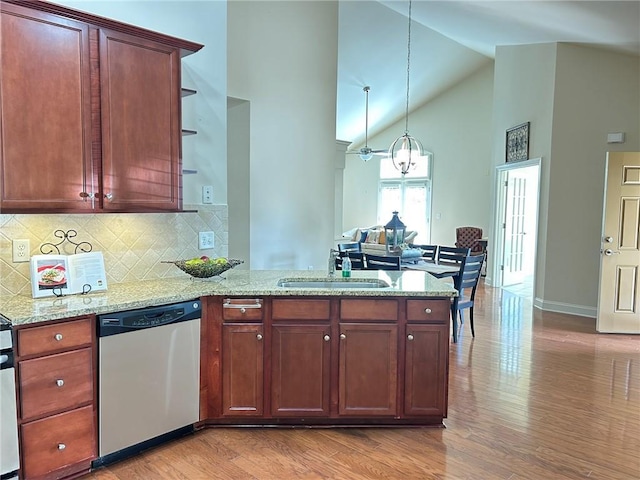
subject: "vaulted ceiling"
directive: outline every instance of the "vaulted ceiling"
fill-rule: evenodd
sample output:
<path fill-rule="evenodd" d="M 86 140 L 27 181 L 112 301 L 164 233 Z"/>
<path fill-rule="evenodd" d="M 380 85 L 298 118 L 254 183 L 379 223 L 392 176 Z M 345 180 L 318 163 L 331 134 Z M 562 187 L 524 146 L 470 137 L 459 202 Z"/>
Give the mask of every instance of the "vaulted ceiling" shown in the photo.
<path fill-rule="evenodd" d="M 530 1 L 524 0 L 500 1 L 412 0 L 410 78 L 410 110 L 419 107 L 493 60 L 496 46 L 559 42 L 565 42 L 594 46 L 640 56 L 640 0 L 626 1 Z M 356 146 L 364 142 L 365 120 L 365 101 L 364 86 L 369 86 L 369 138 L 404 117 L 406 107 L 408 23 L 409 1 L 339 0 L 338 93 L 336 139 L 353 141 Z M 375 148 L 389 147 L 369 144 Z"/>

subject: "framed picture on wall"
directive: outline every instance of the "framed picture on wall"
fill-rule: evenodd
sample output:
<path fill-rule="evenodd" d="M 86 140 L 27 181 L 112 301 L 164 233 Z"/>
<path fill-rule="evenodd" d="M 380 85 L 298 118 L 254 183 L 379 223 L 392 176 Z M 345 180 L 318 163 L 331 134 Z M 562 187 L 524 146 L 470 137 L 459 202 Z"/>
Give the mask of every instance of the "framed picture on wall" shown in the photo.
<path fill-rule="evenodd" d="M 506 163 L 511 162 L 527 160 L 529 156 L 529 130 L 530 122 L 526 122 L 511 128 L 506 131 Z"/>

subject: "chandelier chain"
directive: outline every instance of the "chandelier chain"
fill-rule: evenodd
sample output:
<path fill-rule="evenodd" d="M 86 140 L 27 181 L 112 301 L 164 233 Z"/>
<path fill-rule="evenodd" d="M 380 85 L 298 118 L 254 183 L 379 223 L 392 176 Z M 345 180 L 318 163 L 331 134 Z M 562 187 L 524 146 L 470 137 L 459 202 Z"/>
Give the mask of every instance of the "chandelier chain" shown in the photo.
<path fill-rule="evenodd" d="M 408 25 L 408 31 L 407 54 L 407 68 L 406 91 L 406 99 L 405 122 L 405 134 L 408 134 L 409 101 L 410 67 L 411 47 L 411 22 L 412 2 L 413 1 L 409 0 Z"/>

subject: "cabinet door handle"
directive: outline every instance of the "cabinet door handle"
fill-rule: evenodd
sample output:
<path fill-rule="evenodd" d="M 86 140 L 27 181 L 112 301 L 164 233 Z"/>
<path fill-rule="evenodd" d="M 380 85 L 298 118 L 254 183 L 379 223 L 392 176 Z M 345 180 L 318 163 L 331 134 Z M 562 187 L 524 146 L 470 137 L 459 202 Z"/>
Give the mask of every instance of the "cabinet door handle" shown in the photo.
<path fill-rule="evenodd" d="M 66 449 L 66 445 L 63 443 L 59 443 L 58 446 L 58 450 L 61 451 Z"/>
<path fill-rule="evenodd" d="M 113 194 L 111 193 L 106 193 L 104 196 L 105 199 L 109 201 L 111 201 L 113 198 Z"/>
<path fill-rule="evenodd" d="M 63 335 L 59 333 L 56 333 L 54 337 L 56 341 L 61 341 L 63 339 Z"/>
<path fill-rule="evenodd" d="M 425 313 L 427 314 L 431 314 L 432 312 L 433 311 L 429 308 L 425 308 Z"/>
<path fill-rule="evenodd" d="M 345 338 L 346 340 L 346 336 L 343 332 L 341 335 L 340 333 L 340 339 L 344 340 Z"/>
<path fill-rule="evenodd" d="M 259 341 L 263 339 L 263 335 L 259 333 L 256 336 L 257 340 L 259 340 Z"/>
<path fill-rule="evenodd" d="M 408 340 L 410 341 L 414 340 L 414 336 L 411 334 L 410 333 L 407 337 Z"/>
<path fill-rule="evenodd" d="M 328 342 L 330 340 L 330 336 L 328 335 L 324 335 L 324 337 L 323 337 L 325 342 Z"/>
<path fill-rule="evenodd" d="M 58 379 L 56 380 L 56 384 L 58 387 L 62 387 L 64 384 L 64 380 L 62 379 Z"/>
<path fill-rule="evenodd" d="M 241 306 L 240 311 L 242 314 L 246 313 L 246 307 L 242 307 Z"/>

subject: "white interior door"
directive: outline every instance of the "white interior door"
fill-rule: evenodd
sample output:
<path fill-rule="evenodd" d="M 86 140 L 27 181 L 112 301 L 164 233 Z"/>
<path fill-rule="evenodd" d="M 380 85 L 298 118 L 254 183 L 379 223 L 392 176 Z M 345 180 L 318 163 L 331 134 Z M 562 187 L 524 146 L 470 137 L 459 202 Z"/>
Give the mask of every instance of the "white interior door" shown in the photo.
<path fill-rule="evenodd" d="M 527 178 L 519 175 L 517 175 L 517 171 L 508 172 L 506 190 L 506 210 L 504 226 L 504 230 L 505 246 L 503 260 L 503 286 L 511 285 L 521 283 L 524 278 L 524 236 L 526 235 L 525 228 L 525 209 L 527 198 Z"/>
<path fill-rule="evenodd" d="M 541 159 L 537 158 L 526 161 L 502 165 L 497 168 L 497 194 L 495 240 L 492 244 L 495 257 L 493 272 L 493 285 L 499 287 L 520 284 L 524 282 L 533 295 L 533 279 L 535 268 L 539 200 L 540 168 Z"/>
<path fill-rule="evenodd" d="M 622 333 L 640 333 L 640 152 L 608 152 L 607 157 L 607 167 L 603 219 L 598 310 L 597 315 L 597 330 L 601 332 Z"/>
<path fill-rule="evenodd" d="M 506 171 L 505 213 L 503 226 L 504 230 L 503 271 L 502 285 L 506 286 L 521 283 L 528 277 L 533 275 L 535 255 L 535 245 L 537 234 L 538 184 L 539 166 L 527 166 L 522 168 L 516 168 Z"/>

